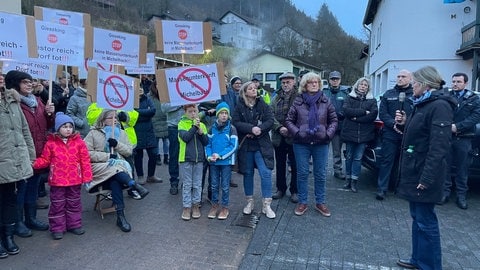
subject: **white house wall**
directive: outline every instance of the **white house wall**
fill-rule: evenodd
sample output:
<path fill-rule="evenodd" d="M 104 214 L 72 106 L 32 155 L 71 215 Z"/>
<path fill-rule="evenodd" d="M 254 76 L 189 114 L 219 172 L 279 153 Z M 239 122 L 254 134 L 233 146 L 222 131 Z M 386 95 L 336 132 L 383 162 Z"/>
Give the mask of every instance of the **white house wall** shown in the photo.
<path fill-rule="evenodd" d="M 372 30 L 369 52 L 370 56 L 369 62 L 366 66 L 367 74 L 372 76 L 372 84 L 374 93 L 379 94 L 394 86 L 397 73 L 402 69 L 415 70 L 426 65 L 435 66 L 442 74 L 449 86 L 451 74 L 458 72 L 472 73 L 472 61 L 463 59 L 454 53 L 460 48 L 462 40 L 461 28 L 475 20 L 476 1 L 471 1 L 455 4 L 445 4 L 440 0 L 385 0 L 380 2 L 373 23 L 368 27 Z M 466 5 L 472 9 L 470 13 L 463 12 Z"/>

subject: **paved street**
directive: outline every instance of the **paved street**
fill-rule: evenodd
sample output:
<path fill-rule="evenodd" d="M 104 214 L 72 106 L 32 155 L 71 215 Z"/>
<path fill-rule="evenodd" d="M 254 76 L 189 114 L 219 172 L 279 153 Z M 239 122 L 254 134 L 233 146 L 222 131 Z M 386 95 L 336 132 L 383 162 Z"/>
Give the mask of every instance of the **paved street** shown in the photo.
<path fill-rule="evenodd" d="M 329 172 L 327 202 L 332 214 L 330 218 L 323 217 L 313 209 L 313 190 L 309 193 L 310 207 L 304 216 L 298 217 L 293 214 L 294 206 L 286 197 L 272 204 L 278 218 L 270 220 L 261 215 L 245 216 L 241 213 L 244 204 L 243 187 L 231 188 L 231 209 L 229 218 L 225 221 L 211 220 L 206 217 L 210 205 L 203 205 L 201 219 L 186 222 L 181 219 L 181 195 L 173 196 L 168 193 L 169 185 L 166 181 L 160 184 L 146 184 L 151 192 L 143 201 L 137 201 L 126 197 L 126 216 L 132 227 L 131 233 L 123 233 L 115 226 L 115 214 L 107 214 L 103 221 L 97 212 L 93 211 L 94 197 L 87 194 L 83 196 L 83 218 L 86 234 L 81 236 L 66 234 L 63 240 L 53 241 L 48 232 L 35 232 L 33 237 L 25 239 L 15 238 L 21 249 L 20 254 L 0 261 L 0 269 L 200 269 L 399 269 L 394 263 L 399 257 L 407 258 L 410 250 L 410 220 L 407 203 L 389 194 L 387 200 L 380 202 L 374 199 L 375 186 L 368 171 L 364 171 L 358 194 L 341 190 L 342 181 L 333 178 Z M 444 269 L 480 269 L 480 184 L 471 193 L 468 211 L 458 209 L 453 202 L 437 208 L 441 227 Z M 256 212 L 261 210 L 260 191 L 257 180 L 256 193 Z M 167 180 L 166 165 L 157 167 L 157 174 Z M 47 210 L 38 210 L 38 216 L 46 222 Z M 235 182 L 241 184 L 241 175 L 234 174 Z"/>

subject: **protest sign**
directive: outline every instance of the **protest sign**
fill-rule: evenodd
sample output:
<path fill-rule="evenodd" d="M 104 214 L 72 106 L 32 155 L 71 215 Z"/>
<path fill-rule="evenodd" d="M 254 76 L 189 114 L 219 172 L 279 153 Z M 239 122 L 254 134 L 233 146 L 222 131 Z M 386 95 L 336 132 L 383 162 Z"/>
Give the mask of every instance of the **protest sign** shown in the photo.
<path fill-rule="evenodd" d="M 19 60 L 38 57 L 37 48 L 37 44 L 35 32 L 35 21 L 33 17 L 0 12 L 0 33 L 2 33 L 0 40 L 0 60 Z"/>
<path fill-rule="evenodd" d="M 155 30 L 157 50 L 162 51 L 166 54 L 203 54 L 205 50 L 212 50 L 212 32 L 210 23 L 206 22 L 178 21 L 170 21 L 164 20 L 162 21 L 155 21 Z"/>
<path fill-rule="evenodd" d="M 79 27 L 90 26 L 90 14 L 77 12 L 68 11 L 36 6 L 34 8 L 34 15 L 37 20 L 60 24 L 65 25 L 75 26 Z"/>
<path fill-rule="evenodd" d="M 156 67 L 155 54 L 153 53 L 147 53 L 146 64 L 142 65 L 140 65 L 137 67 L 125 67 L 126 70 L 128 74 L 155 74 Z"/>

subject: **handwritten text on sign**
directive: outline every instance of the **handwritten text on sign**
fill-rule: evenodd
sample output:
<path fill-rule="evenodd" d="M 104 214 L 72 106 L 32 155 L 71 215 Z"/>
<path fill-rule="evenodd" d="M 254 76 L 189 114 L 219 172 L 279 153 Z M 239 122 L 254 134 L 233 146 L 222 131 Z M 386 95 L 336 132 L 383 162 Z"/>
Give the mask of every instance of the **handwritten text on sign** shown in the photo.
<path fill-rule="evenodd" d="M 137 67 L 125 67 L 126 70 L 128 74 L 155 74 L 156 66 L 155 58 L 155 54 L 153 53 L 147 53 L 147 58 L 146 56 L 147 63 L 142 65 L 140 65 Z"/>
<path fill-rule="evenodd" d="M 84 58 L 84 28 L 72 26 L 69 26 L 36 20 L 36 29 L 38 49 L 39 59 L 46 63 L 62 65 L 79 66 L 83 64 Z"/>
<path fill-rule="evenodd" d="M 26 22 L 26 18 L 23 16 L 0 12 L 0 33 L 2 33 L 0 40 L 0 59 L 6 60 L 13 59 L 19 60 L 22 59 L 26 59 L 29 57 L 28 50 L 27 29 Z"/>
<path fill-rule="evenodd" d="M 206 65 L 191 67 L 166 69 L 165 72 L 167 86 L 169 94 L 170 102 L 173 106 L 175 106 L 192 103 L 197 103 L 220 99 L 220 90 L 217 67 L 214 63 L 210 65 Z"/>
<path fill-rule="evenodd" d="M 75 26 L 82 27 L 84 26 L 84 14 L 82 13 L 68 11 L 48 8 L 42 8 L 43 12 L 43 21 L 46 21 L 59 24 Z"/>
<path fill-rule="evenodd" d="M 12 70 L 21 71 L 29 74 L 34 78 L 49 80 L 50 69 L 49 65 L 41 62 L 36 59 L 30 59 L 29 61 L 25 62 L 7 61 L 3 62 L 2 71 L 5 74 Z"/>
<path fill-rule="evenodd" d="M 204 54 L 203 29 L 203 22 L 179 21 L 166 21 L 162 21 L 163 37 L 164 49 L 164 53 L 169 54 Z"/>
<path fill-rule="evenodd" d="M 102 70 L 98 70 L 97 87 L 97 103 L 99 107 L 104 108 L 108 108 L 118 110 L 124 110 L 126 111 L 133 110 L 134 106 L 134 78 L 118 74 L 107 72 Z"/>

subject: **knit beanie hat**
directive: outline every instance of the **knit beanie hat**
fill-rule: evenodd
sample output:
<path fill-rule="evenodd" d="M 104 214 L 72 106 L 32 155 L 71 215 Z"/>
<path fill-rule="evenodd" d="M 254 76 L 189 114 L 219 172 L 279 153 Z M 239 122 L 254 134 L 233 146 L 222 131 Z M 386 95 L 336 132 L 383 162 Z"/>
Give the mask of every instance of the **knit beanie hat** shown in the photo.
<path fill-rule="evenodd" d="M 10 70 L 6 75 L 4 79 L 5 81 L 5 87 L 8 89 L 12 89 L 20 90 L 20 82 L 25 79 L 27 79 L 31 81 L 33 80 L 30 74 L 23 72 L 14 70 Z"/>
<path fill-rule="evenodd" d="M 233 85 L 237 80 L 241 80 L 241 78 L 237 76 L 233 76 L 235 77 L 232 77 L 230 81 L 230 85 L 233 86 Z"/>
<path fill-rule="evenodd" d="M 219 114 L 221 111 L 227 111 L 227 112 L 230 118 L 230 110 L 229 106 L 226 102 L 223 102 L 219 103 L 216 107 L 216 114 L 217 118 Z"/>
<path fill-rule="evenodd" d="M 66 115 L 62 112 L 57 112 L 55 118 L 55 131 L 57 131 L 58 132 L 61 126 L 67 123 L 70 123 L 75 127 L 73 119 L 70 116 Z"/>

